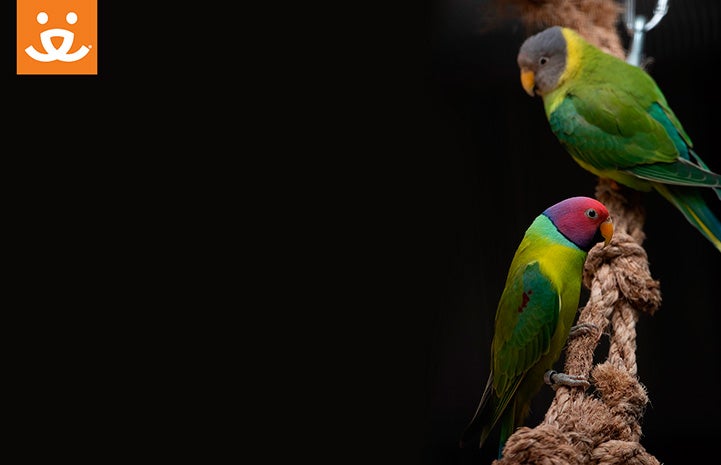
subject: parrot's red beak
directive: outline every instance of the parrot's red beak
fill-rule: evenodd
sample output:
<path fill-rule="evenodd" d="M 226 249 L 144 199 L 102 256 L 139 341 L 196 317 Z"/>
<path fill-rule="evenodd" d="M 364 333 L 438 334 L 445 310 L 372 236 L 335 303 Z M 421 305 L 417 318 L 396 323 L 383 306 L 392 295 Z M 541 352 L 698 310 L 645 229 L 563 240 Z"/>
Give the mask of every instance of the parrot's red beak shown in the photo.
<path fill-rule="evenodd" d="M 612 238 L 614 231 L 614 227 L 610 217 L 600 225 L 600 229 L 601 235 L 605 238 L 604 246 L 607 246 L 610 242 Z"/>
<path fill-rule="evenodd" d="M 533 97 L 535 94 L 534 90 L 535 84 L 535 75 L 533 71 L 529 70 L 521 69 L 521 82 L 524 89 L 528 95 Z"/>

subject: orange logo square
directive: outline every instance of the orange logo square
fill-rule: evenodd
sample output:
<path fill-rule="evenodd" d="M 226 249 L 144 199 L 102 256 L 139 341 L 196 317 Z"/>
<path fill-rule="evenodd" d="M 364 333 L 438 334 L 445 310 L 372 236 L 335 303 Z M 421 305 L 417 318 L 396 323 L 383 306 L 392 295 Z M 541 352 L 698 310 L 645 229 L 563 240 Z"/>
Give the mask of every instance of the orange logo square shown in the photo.
<path fill-rule="evenodd" d="M 85 75 L 97 75 L 98 39 L 98 25 L 97 0 L 17 0 L 17 74 L 64 75 L 68 74 Z"/>

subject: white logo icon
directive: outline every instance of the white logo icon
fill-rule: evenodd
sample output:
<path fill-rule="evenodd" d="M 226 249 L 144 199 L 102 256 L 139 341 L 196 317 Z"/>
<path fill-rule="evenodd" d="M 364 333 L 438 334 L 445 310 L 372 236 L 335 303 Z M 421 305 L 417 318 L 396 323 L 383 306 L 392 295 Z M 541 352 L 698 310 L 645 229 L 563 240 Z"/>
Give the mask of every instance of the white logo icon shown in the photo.
<path fill-rule="evenodd" d="M 39 52 L 31 45 L 24 50 L 32 59 L 42 62 L 49 62 L 57 60 L 64 62 L 72 62 L 77 61 L 86 56 L 92 46 L 87 46 L 83 45 L 76 51 L 72 53 L 68 53 L 72 45 L 74 38 L 74 33 L 65 29 L 55 28 L 43 31 L 40 35 L 41 42 L 46 52 L 45 54 Z M 69 12 L 66 16 L 66 20 L 68 24 L 75 24 L 78 19 L 76 12 Z M 46 24 L 48 20 L 48 15 L 44 12 L 39 12 L 36 18 L 39 24 Z M 51 40 L 54 36 L 62 38 L 62 42 L 60 48 L 55 48 Z"/>

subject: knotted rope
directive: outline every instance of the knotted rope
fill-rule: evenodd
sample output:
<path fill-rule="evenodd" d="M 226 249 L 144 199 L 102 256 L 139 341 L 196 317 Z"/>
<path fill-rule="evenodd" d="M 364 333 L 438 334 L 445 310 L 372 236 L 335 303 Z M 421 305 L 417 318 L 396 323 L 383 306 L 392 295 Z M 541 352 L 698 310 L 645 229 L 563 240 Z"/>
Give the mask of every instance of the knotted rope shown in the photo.
<path fill-rule="evenodd" d="M 590 328 L 581 335 L 570 339 L 567 344 L 564 372 L 571 375 L 582 375 L 591 381 L 595 389 L 589 392 L 579 388 L 559 387 L 542 423 L 535 428 L 521 427 L 507 439 L 502 459 L 493 461 L 494 465 L 523 464 L 559 465 L 564 464 L 629 464 L 658 465 L 659 461 L 647 452 L 639 442 L 642 433 L 640 424 L 648 399 L 645 389 L 637 379 L 636 350 L 636 324 L 639 312 L 655 313 L 661 303 L 660 284 L 651 277 L 646 253 L 642 246 L 645 215 L 640 203 L 640 194 L 606 179 L 599 179 L 595 197 L 606 205 L 613 218 L 615 230 L 614 237 L 608 246 L 597 245 L 589 253 L 584 268 L 583 283 L 590 291 L 588 302 L 580 311 L 578 323 Z M 525 0 L 510 1 L 521 7 L 522 16 L 527 25 L 561 25 L 573 27 L 590 41 L 616 56 L 624 57 L 614 26 L 621 7 L 613 1 L 603 0 Z M 594 353 L 604 332 L 611 338 L 606 362 L 593 365 Z"/>

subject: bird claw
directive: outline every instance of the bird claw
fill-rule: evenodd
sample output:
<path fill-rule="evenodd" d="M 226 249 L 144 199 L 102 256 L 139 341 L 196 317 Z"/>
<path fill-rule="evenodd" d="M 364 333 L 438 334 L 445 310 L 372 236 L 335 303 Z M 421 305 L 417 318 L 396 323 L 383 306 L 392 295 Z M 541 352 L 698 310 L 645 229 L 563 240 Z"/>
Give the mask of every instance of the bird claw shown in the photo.
<path fill-rule="evenodd" d="M 584 376 L 578 375 L 570 375 L 563 373 L 556 372 L 555 370 L 548 370 L 544 375 L 544 382 L 549 385 L 552 389 L 557 390 L 559 386 L 576 387 L 581 387 L 585 389 L 591 386 Z"/>
<path fill-rule="evenodd" d="M 571 327 L 569 334 L 569 338 L 572 338 L 580 336 L 585 335 L 599 331 L 598 326 L 592 323 L 579 323 L 579 324 Z"/>

